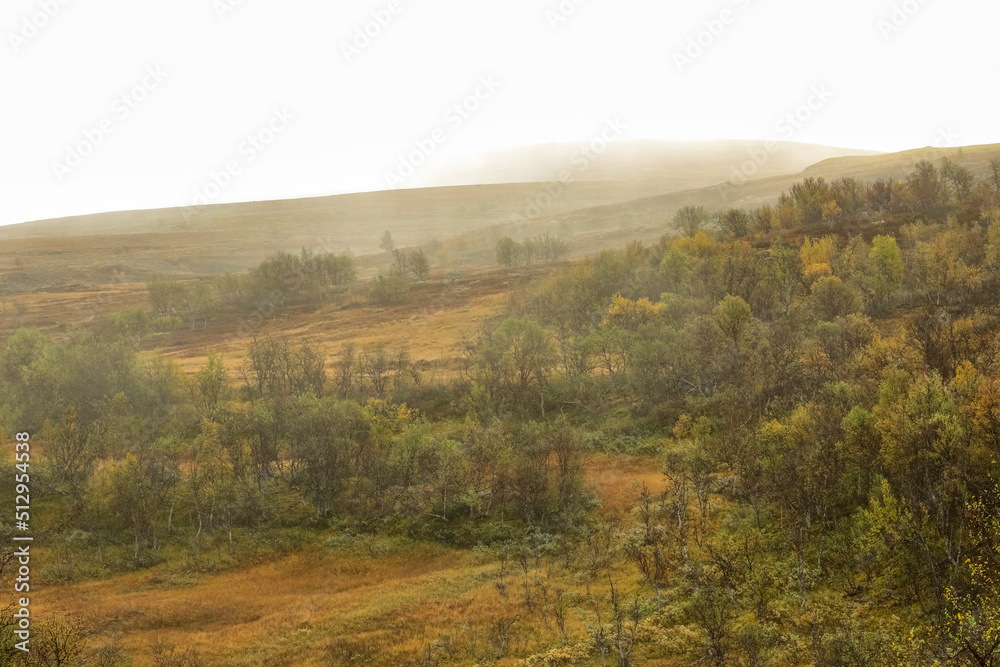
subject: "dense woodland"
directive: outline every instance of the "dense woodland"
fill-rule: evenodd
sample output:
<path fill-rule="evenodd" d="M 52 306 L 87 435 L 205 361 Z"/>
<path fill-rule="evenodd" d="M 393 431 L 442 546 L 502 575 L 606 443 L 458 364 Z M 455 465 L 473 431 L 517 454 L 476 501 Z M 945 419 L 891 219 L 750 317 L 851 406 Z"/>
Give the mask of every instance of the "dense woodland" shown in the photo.
<path fill-rule="evenodd" d="M 331 363 L 314 343 L 270 337 L 265 326 L 253 329 L 236 378 L 216 354 L 191 378 L 148 348 L 153 332 L 213 319 L 271 318 L 291 304 L 324 302 L 351 291 L 379 304 L 405 301 L 409 284 L 436 279 L 424 251 L 394 251 L 388 275 L 359 284 L 349 255 L 277 254 L 250 273 L 184 283 L 158 276 L 149 282 L 149 307 L 95 320 L 58 340 L 20 329 L 0 347 L 0 421 L 6 434 L 30 430 L 44 455 L 31 465 L 39 523 L 61 557 L 44 571 L 52 582 L 107 576 L 172 560 L 208 572 L 287 552 L 317 535 L 400 535 L 494 554 L 501 593 L 522 600 L 521 625 L 550 623 L 558 629 L 548 647 L 514 656 L 502 621 L 492 651 L 413 659 L 412 665 L 482 665 L 513 656 L 530 665 L 876 666 L 881 665 L 1000 665 L 1000 291 L 1000 160 L 980 175 L 948 162 L 919 164 L 905 181 L 804 180 L 770 206 L 710 214 L 699 208 L 682 209 L 659 244 L 630 246 L 559 267 L 525 271 L 504 312 L 464 342 L 455 366 L 429 379 L 404 348 L 345 346 Z M 637 505 L 624 513 L 604 508 L 586 482 L 585 462 L 592 453 L 653 457 L 664 467 L 665 491 L 642 490 Z M 497 261 L 512 271 L 537 259 L 555 263 L 567 250 L 561 240 L 499 241 Z M 129 664 L 116 652 L 89 653 L 79 639 L 80 662 L 51 662 L 39 651 L 31 664 Z M 585 632 L 566 631 L 565 617 L 574 606 L 592 617 Z M 542 569 L 549 580 L 584 586 L 591 595 L 564 594 L 539 583 Z M 54 624 L 45 636 L 54 644 L 66 629 Z"/>

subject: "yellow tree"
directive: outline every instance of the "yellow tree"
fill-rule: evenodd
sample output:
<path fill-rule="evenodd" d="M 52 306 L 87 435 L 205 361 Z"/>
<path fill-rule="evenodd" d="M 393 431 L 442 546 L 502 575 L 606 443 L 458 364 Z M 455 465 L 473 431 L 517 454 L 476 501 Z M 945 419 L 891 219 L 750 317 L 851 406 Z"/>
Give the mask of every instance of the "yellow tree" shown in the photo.
<path fill-rule="evenodd" d="M 931 633 L 930 640 L 924 647 L 930 651 L 933 667 L 996 667 L 1000 662 L 1000 575 L 998 575 L 996 555 L 1000 549 L 1000 517 L 995 510 L 1000 488 L 995 486 L 989 494 L 989 503 L 979 500 L 970 502 L 967 507 L 970 517 L 970 537 L 979 547 L 977 553 L 966 560 L 971 585 L 961 592 L 957 587 L 948 588 L 946 610 L 941 621 Z"/>
<path fill-rule="evenodd" d="M 869 267 L 871 272 L 868 277 L 871 290 L 876 302 L 883 306 L 887 306 L 890 299 L 900 291 L 903 284 L 904 266 L 901 254 L 895 238 L 890 236 L 881 235 L 874 238 L 869 257 Z"/>
<path fill-rule="evenodd" d="M 836 242 L 834 236 L 827 236 L 814 241 L 807 238 L 800 249 L 799 255 L 802 262 L 806 282 L 811 284 L 821 277 L 832 275 L 832 270 L 836 257 Z"/>
<path fill-rule="evenodd" d="M 648 299 L 644 298 L 634 301 L 628 299 L 619 294 L 615 294 L 612 298 L 612 303 L 605 317 L 605 326 L 622 328 L 632 331 L 636 330 L 641 325 L 650 323 L 664 313 L 666 307 L 664 303 L 654 304 Z"/>

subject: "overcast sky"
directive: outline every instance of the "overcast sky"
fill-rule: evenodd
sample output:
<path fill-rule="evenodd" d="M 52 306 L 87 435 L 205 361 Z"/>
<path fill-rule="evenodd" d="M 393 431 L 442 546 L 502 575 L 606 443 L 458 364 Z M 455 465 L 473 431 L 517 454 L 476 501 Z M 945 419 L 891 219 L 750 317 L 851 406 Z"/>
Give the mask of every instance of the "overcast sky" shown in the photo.
<path fill-rule="evenodd" d="M 627 138 L 688 139 L 780 139 L 889 151 L 925 146 L 999 142 L 996 33 L 1000 11 L 997 0 L 715 0 L 135 0 L 5 0 L 0 7 L 0 118 L 4 120 L 0 186 L 0 224 L 100 211 L 224 202 L 320 195 L 400 186 L 387 175 L 407 173 L 401 160 L 417 162 L 502 147 L 594 138 L 615 117 L 627 126 Z M 788 138 L 790 113 L 800 116 Z"/>

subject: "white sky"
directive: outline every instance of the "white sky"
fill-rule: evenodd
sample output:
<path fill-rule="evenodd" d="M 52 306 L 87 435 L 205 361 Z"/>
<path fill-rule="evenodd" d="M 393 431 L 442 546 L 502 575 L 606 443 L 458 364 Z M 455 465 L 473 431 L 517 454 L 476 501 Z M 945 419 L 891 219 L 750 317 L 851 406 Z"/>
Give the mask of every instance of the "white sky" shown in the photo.
<path fill-rule="evenodd" d="M 510 146 L 591 139 L 611 116 L 627 120 L 629 138 L 688 139 L 785 139 L 775 128 L 784 116 L 809 100 L 814 85 L 834 93 L 793 136 L 797 141 L 890 151 L 929 145 L 999 143 L 996 36 L 1000 7 L 996 0 L 561 0 L 576 12 L 553 30 L 547 11 L 558 11 L 560 0 L 400 0 L 392 20 L 350 64 L 341 49 L 387 0 L 6 0 L 0 7 L 0 117 L 3 121 L 3 154 L 0 163 L 0 224 L 98 211 L 187 205 L 230 160 L 240 169 L 225 188 L 210 192 L 212 202 L 286 198 L 386 188 L 386 173 L 438 127 L 445 137 L 431 158 Z M 674 56 L 725 10 L 730 21 L 695 60 L 680 72 Z M 460 125 L 445 118 L 452 105 L 475 93 L 481 76 L 501 83 Z M 67 151 L 98 131 L 102 121 L 113 130 L 60 181 L 53 164 L 67 161 Z M 127 110 L 117 99 L 142 83 L 149 67 L 167 74 Z M 261 151 L 241 144 L 273 122 L 280 131 Z M 900 29 L 886 36 L 879 22 L 891 20 L 895 5 Z M 295 116 L 286 128 L 273 114 L 283 108 Z"/>

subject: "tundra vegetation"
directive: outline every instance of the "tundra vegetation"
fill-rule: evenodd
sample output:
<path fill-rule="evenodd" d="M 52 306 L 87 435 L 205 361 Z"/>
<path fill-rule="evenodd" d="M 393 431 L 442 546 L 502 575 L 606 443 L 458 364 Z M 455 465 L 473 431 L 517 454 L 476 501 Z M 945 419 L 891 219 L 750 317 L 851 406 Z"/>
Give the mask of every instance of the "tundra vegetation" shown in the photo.
<path fill-rule="evenodd" d="M 346 345 L 330 358 L 313 342 L 254 333 L 234 374 L 215 353 L 189 376 L 150 345 L 153 330 L 199 320 L 240 317 L 268 303 L 269 313 L 354 289 L 376 305 L 405 302 L 409 284 L 436 278 L 424 252 L 396 249 L 386 234 L 391 272 L 359 285 L 349 256 L 278 253 L 250 272 L 197 282 L 152 278 L 148 306 L 103 317 L 59 340 L 22 328 L 0 347 L 0 424 L 38 435 L 32 478 L 46 584 L 109 579 L 161 567 L 180 577 L 234 571 L 305 549 L 341 549 L 345 563 L 410 554 L 415 562 L 448 556 L 466 565 L 425 600 L 412 596 L 348 634 L 324 638 L 322 624 L 303 630 L 318 647 L 308 659 L 276 658 L 265 664 L 478 665 L 659 665 L 768 666 L 997 665 L 1000 648 L 1000 161 L 980 175 L 948 162 L 919 164 L 906 180 L 804 179 L 772 204 L 751 210 L 682 209 L 659 243 L 630 246 L 530 273 L 486 326 L 463 341 L 450 372 L 429 382 L 404 346 Z M 242 664 L 164 645 L 131 652 L 77 619 L 39 618 L 31 657 L 13 651 L 11 608 L 0 619 L 4 665 Z M 656 484 L 636 483 L 623 507 L 601 496 L 587 473 L 597 460 L 648 461 L 658 472 Z M 560 260 L 563 242 L 544 237 L 518 242 L 504 237 L 495 255 L 506 270 Z M 488 598 L 488 611 L 458 613 L 446 631 L 412 611 L 451 596 L 452 611 Z M 2 574 L 15 570 L 6 547 Z"/>

